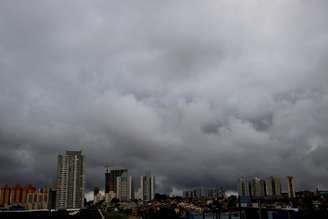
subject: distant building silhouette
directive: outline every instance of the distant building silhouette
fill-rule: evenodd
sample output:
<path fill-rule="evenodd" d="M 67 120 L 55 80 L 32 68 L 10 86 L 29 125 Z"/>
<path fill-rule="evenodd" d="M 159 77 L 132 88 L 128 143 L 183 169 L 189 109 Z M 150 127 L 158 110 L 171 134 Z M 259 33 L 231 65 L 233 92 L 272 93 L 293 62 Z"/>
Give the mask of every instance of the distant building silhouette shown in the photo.
<path fill-rule="evenodd" d="M 10 198 L 11 188 L 7 185 L 5 185 L 5 186 L 1 188 L 0 193 L 0 205 L 4 205 L 5 206 L 9 204 L 10 204 Z"/>
<path fill-rule="evenodd" d="M 249 183 L 246 177 L 241 177 L 239 180 L 238 188 L 239 196 L 244 197 L 250 197 L 250 194 Z"/>
<path fill-rule="evenodd" d="M 225 191 L 220 187 L 208 188 L 210 187 L 197 187 L 199 188 L 194 188 L 191 190 L 183 191 L 183 198 L 194 199 L 212 199 L 223 198 L 224 196 Z"/>
<path fill-rule="evenodd" d="M 109 186 L 110 182 L 109 184 L 110 176 L 110 172 L 108 168 L 106 168 L 105 177 L 105 193 L 109 193 Z"/>
<path fill-rule="evenodd" d="M 251 196 L 255 198 L 260 198 L 265 196 L 265 181 L 261 179 L 258 177 L 254 177 L 251 182 Z"/>
<path fill-rule="evenodd" d="M 282 192 L 282 189 L 281 178 L 277 176 L 275 177 L 274 178 L 274 189 L 275 187 L 274 191 L 274 195 L 277 196 L 281 196 Z"/>
<path fill-rule="evenodd" d="M 50 189 L 49 192 L 48 205 L 48 209 L 55 209 L 56 207 L 56 190 L 54 189 Z"/>
<path fill-rule="evenodd" d="M 140 178 L 141 192 L 141 196 L 142 200 L 146 201 L 150 201 L 150 200 L 154 199 L 155 195 L 155 176 L 141 176 Z"/>
<path fill-rule="evenodd" d="M 291 198 L 295 198 L 296 196 L 295 180 L 293 176 L 287 176 L 287 181 L 288 197 Z"/>
<path fill-rule="evenodd" d="M 127 201 L 132 199 L 132 195 L 133 191 L 132 186 L 132 177 L 130 176 L 128 176 L 128 172 L 123 172 L 122 175 L 117 177 L 117 190 L 116 188 L 117 194 L 117 198 L 121 201 Z"/>
<path fill-rule="evenodd" d="M 45 187 L 40 189 L 36 189 L 36 187 L 32 185 L 28 185 L 23 187 L 18 184 L 13 187 L 6 185 L 0 188 L 0 205 L 6 207 L 14 206 L 18 206 L 22 207 L 26 209 L 44 209 L 55 208 L 54 204 L 50 204 L 54 202 L 53 198 L 53 194 L 54 190 L 50 189 L 51 188 Z"/>
<path fill-rule="evenodd" d="M 288 193 L 282 193 L 282 187 L 281 178 L 278 176 L 269 176 L 264 180 L 258 177 L 254 177 L 251 181 L 248 181 L 246 177 L 240 177 L 238 184 L 238 193 L 242 201 L 250 201 L 249 197 L 253 199 L 257 199 L 266 197 L 268 199 L 274 199 L 281 198 L 284 196 L 291 198 L 296 198 L 296 190 L 295 179 L 291 176 L 287 176 L 287 183 Z"/>
<path fill-rule="evenodd" d="M 50 189 L 46 187 L 45 188 L 41 188 L 41 189 L 36 191 L 27 193 L 27 197 L 26 206 L 27 209 L 48 209 L 49 205 L 49 197 Z"/>
<path fill-rule="evenodd" d="M 113 192 L 113 193 L 117 194 L 117 177 L 121 176 L 122 174 L 126 172 L 127 174 L 128 170 L 126 169 L 113 169 L 109 171 L 107 170 L 106 169 L 105 178 L 105 193 Z"/>
<path fill-rule="evenodd" d="M 81 151 L 66 151 L 66 155 L 58 155 L 57 170 L 57 178 L 56 201 L 56 209 L 78 208 L 82 208 L 84 204 L 84 158 Z"/>

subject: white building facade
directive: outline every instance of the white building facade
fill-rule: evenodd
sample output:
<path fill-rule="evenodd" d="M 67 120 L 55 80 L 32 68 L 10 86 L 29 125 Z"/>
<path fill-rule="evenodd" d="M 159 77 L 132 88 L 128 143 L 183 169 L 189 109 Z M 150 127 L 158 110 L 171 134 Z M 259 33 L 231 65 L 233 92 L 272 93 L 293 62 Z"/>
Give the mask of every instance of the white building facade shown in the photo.
<path fill-rule="evenodd" d="M 84 207 L 84 158 L 81 151 L 66 151 L 65 155 L 59 155 L 57 162 L 57 177 L 56 200 L 56 209 L 64 209 L 73 208 L 75 209 Z"/>

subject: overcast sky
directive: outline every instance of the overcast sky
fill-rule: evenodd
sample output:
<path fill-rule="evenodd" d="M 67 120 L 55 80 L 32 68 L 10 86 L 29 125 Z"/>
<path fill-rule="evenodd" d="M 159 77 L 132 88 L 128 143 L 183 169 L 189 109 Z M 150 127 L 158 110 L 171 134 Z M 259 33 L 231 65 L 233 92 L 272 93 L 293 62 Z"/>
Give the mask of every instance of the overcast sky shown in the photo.
<path fill-rule="evenodd" d="M 86 159 L 86 184 L 88 189 L 98 186 L 104 186 L 104 165 L 127 167 L 132 175 L 144 174 L 149 169 L 156 175 L 160 192 L 170 192 L 173 187 L 178 190 L 200 186 L 223 186 L 229 189 L 235 189 L 239 176 L 295 175 L 299 188 L 314 189 L 318 183 L 322 189 L 328 187 L 328 1 L 324 0 L 216 0 L 210 1 L 174 0 L 156 1 L 152 0 L 92 1 L 48 1 L 44 0 L 26 1 L 0 0 L 0 184 L 33 183 L 40 185 L 52 185 L 55 181 L 57 155 L 68 150 L 82 150 Z"/>

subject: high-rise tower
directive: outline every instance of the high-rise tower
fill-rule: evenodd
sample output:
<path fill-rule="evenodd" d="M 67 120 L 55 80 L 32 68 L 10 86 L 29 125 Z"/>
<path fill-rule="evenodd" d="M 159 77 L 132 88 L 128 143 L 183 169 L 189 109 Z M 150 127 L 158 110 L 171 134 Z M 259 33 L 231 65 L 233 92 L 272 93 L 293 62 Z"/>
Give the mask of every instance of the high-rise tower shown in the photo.
<path fill-rule="evenodd" d="M 296 197 L 295 186 L 295 180 L 293 176 L 287 176 L 287 180 L 288 196 L 290 198 L 294 198 Z"/>
<path fill-rule="evenodd" d="M 258 177 L 254 177 L 251 182 L 251 196 L 254 198 L 260 198 L 265 196 L 265 181 L 261 179 Z"/>
<path fill-rule="evenodd" d="M 132 186 L 132 177 L 127 175 L 129 174 L 127 172 L 123 172 L 121 176 L 117 177 L 117 198 L 121 201 L 127 201 L 132 199 L 132 195 L 133 191 Z"/>
<path fill-rule="evenodd" d="M 239 180 L 238 188 L 239 196 L 244 197 L 248 197 L 250 196 L 249 183 L 246 177 L 241 177 Z"/>
<path fill-rule="evenodd" d="M 142 200 L 146 201 L 150 201 L 150 200 L 154 199 L 155 195 L 155 176 L 142 176 L 140 177 L 141 183 L 141 196 Z"/>
<path fill-rule="evenodd" d="M 57 178 L 56 201 L 56 209 L 78 208 L 82 208 L 84 204 L 84 164 L 83 162 L 84 158 L 81 151 L 66 151 L 65 155 L 58 155 L 57 168 Z"/>
<path fill-rule="evenodd" d="M 281 178 L 277 176 L 275 177 L 274 178 L 274 185 L 275 187 L 274 192 L 275 190 L 275 196 L 281 196 L 282 190 L 281 182 Z"/>
<path fill-rule="evenodd" d="M 127 173 L 129 171 L 126 169 L 113 169 L 109 172 L 107 168 L 105 175 L 105 193 L 107 193 L 111 191 L 117 194 L 117 177 L 121 176 L 123 173 Z"/>
<path fill-rule="evenodd" d="M 273 176 L 269 176 L 271 177 L 267 177 L 265 181 L 266 189 L 266 196 L 273 197 L 271 196 L 275 196 L 275 181 Z"/>

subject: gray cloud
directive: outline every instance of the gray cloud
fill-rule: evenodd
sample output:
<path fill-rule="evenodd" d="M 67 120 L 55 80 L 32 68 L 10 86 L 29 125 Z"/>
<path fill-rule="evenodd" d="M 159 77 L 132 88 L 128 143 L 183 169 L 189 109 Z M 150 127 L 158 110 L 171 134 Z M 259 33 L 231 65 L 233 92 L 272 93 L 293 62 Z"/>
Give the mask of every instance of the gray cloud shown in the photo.
<path fill-rule="evenodd" d="M 86 157 L 87 167 L 87 187 L 103 185 L 103 166 L 108 163 L 127 167 L 135 175 L 143 173 L 150 169 L 159 178 L 159 190 L 167 192 L 174 188 L 181 189 L 202 185 L 214 186 L 221 185 L 234 189 L 238 177 L 242 175 L 295 175 L 301 188 L 313 188 L 318 184 L 327 188 L 327 163 L 323 158 L 328 146 L 328 120 L 326 114 L 328 107 L 327 71 L 328 31 L 327 2 L 294 0 L 269 2 L 256 0 L 246 1 L 172 1 L 158 2 L 146 1 L 33 1 L 0 1 L 0 128 L 0 183 L 35 183 L 41 185 L 53 183 L 55 179 L 56 155 L 67 149 L 82 149 Z"/>

